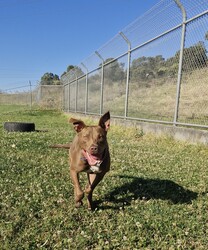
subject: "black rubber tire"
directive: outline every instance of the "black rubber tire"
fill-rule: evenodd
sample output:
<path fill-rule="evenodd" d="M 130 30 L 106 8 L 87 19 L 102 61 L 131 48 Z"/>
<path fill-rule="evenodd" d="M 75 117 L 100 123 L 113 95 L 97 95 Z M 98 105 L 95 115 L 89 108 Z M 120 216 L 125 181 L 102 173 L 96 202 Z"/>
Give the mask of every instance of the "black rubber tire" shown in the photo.
<path fill-rule="evenodd" d="M 5 122 L 4 125 L 4 129 L 8 131 L 9 132 L 28 132 L 35 131 L 35 125 L 34 123 L 30 123 L 16 122 Z"/>

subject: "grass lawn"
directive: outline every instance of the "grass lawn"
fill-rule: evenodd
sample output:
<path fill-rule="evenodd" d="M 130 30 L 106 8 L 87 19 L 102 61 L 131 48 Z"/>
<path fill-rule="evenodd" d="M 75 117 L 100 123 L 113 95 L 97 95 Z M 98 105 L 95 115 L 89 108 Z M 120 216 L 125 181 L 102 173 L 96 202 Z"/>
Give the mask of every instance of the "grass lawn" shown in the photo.
<path fill-rule="evenodd" d="M 73 187 L 69 176 L 68 159 L 68 151 L 63 149 L 52 149 L 48 146 L 55 143 L 66 143 L 72 140 L 74 131 L 67 121 L 67 116 L 60 112 L 52 111 L 30 111 L 8 112 L 1 110 L 0 123 L 0 217 L 0 249 L 122 249 L 208 249 L 208 148 L 204 146 L 178 142 L 166 137 L 156 137 L 152 135 L 145 135 L 134 129 L 112 126 L 109 132 L 108 137 L 112 160 L 111 170 L 95 190 L 94 195 L 98 208 L 93 212 L 87 210 L 86 200 L 84 200 L 84 206 L 79 209 L 74 209 L 73 194 Z M 14 133 L 8 133 L 2 129 L 5 121 L 22 121 L 35 122 L 37 130 L 48 130 L 48 132 Z M 84 172 L 81 176 L 81 183 L 85 185 L 85 175 Z"/>

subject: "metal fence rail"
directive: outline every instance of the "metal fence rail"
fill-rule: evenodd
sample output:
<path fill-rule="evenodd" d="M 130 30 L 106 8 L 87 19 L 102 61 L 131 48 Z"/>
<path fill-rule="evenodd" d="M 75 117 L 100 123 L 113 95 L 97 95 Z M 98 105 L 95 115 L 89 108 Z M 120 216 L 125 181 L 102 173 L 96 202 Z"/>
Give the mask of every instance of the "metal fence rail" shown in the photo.
<path fill-rule="evenodd" d="M 194 0 L 190 1 L 182 0 L 161 0 L 151 9 L 132 23 L 126 27 L 107 43 L 83 61 L 79 65 L 62 76 L 61 80 L 64 85 L 64 111 L 79 112 L 87 114 L 101 114 L 107 110 L 111 111 L 112 116 L 121 118 L 178 125 L 195 126 L 208 128 L 208 17 L 208 0 Z"/>

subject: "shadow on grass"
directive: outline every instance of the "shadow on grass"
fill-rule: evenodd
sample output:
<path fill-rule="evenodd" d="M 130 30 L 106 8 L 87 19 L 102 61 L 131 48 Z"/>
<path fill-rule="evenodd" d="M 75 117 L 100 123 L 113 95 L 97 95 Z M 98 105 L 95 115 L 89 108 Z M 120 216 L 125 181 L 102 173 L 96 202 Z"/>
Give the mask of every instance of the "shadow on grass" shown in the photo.
<path fill-rule="evenodd" d="M 130 205 L 132 201 L 137 199 L 142 200 L 158 199 L 162 200 L 166 200 L 173 204 L 189 204 L 193 200 L 197 198 L 198 194 L 190 190 L 186 189 L 174 182 L 170 180 L 152 179 L 146 179 L 130 176 L 121 175 L 117 176 L 123 184 L 117 187 L 112 191 L 107 194 L 104 199 L 107 203 L 109 202 L 114 204 L 112 206 L 108 205 L 103 205 L 101 200 L 96 203 L 102 209 L 109 209 L 107 208 L 116 209 L 121 209 L 122 207 Z"/>

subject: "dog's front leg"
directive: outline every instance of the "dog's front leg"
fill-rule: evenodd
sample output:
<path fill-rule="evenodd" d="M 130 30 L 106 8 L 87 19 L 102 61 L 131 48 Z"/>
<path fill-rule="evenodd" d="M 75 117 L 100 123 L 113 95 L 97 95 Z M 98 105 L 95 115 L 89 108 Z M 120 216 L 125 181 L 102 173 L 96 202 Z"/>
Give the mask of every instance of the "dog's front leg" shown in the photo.
<path fill-rule="evenodd" d="M 94 208 L 92 198 L 93 191 L 98 184 L 103 178 L 105 174 L 105 172 L 100 172 L 102 173 L 94 174 L 88 174 L 88 184 L 85 190 L 86 194 L 87 194 L 87 198 L 88 208 L 89 210 L 93 210 Z"/>
<path fill-rule="evenodd" d="M 84 196 L 84 192 L 82 190 L 80 186 L 79 179 L 79 173 L 78 173 L 74 170 L 71 167 L 70 171 L 70 174 L 72 181 L 74 185 L 74 193 L 75 205 L 77 208 L 81 206 L 82 204 L 82 200 Z"/>

